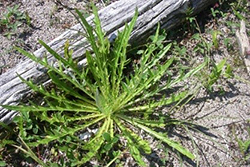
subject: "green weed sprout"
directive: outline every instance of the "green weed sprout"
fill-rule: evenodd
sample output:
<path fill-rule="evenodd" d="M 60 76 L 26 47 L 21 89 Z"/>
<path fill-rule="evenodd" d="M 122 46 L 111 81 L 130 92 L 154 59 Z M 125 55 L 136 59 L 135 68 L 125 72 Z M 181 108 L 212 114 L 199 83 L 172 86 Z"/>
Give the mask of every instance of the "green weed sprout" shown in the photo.
<path fill-rule="evenodd" d="M 4 17 L 2 18 L 0 18 L 0 31 L 4 32 L 4 36 L 6 36 L 9 40 L 11 37 L 11 36 L 15 35 L 18 28 L 19 27 L 25 22 L 26 22 L 29 27 L 30 25 L 30 16 L 29 18 L 27 11 L 25 14 L 22 12 L 18 11 L 19 5 L 16 5 L 12 7 L 7 7 L 8 12 L 4 14 Z"/>
<path fill-rule="evenodd" d="M 93 7 L 95 28 L 89 25 L 86 20 L 80 12 L 76 10 L 86 34 L 87 39 L 91 45 L 92 51 L 86 51 L 87 67 L 79 67 L 72 57 L 73 51 L 69 49 L 69 43 L 65 43 L 64 55 L 63 57 L 43 42 L 39 41 L 58 62 L 58 66 L 51 65 L 46 58 L 42 59 L 38 58 L 34 55 L 25 51 L 20 48 L 16 48 L 19 52 L 47 68 L 49 76 L 54 84 L 53 88 L 48 89 L 41 85 L 37 85 L 30 81 L 25 80 L 19 75 L 22 81 L 28 85 L 33 91 L 37 92 L 43 97 L 44 101 L 41 105 L 32 102 L 28 105 L 9 106 L 3 105 L 7 109 L 19 111 L 20 115 L 17 122 L 20 132 L 20 136 L 31 149 L 40 145 L 45 146 L 52 143 L 54 148 L 65 152 L 72 166 L 84 164 L 94 158 L 101 158 L 103 153 L 111 151 L 118 153 L 113 156 L 111 163 L 120 155 L 121 151 L 128 151 L 137 163 L 141 166 L 146 166 L 143 155 L 151 153 L 150 143 L 138 134 L 138 130 L 141 130 L 147 134 L 165 143 L 174 150 L 193 160 L 195 157 L 191 152 L 176 141 L 170 140 L 166 133 L 162 133 L 166 126 L 172 123 L 166 121 L 170 118 L 159 111 L 159 107 L 178 102 L 188 95 L 188 91 L 162 95 L 162 92 L 171 88 L 176 84 L 196 73 L 206 65 L 204 63 L 185 74 L 181 74 L 175 77 L 169 76 L 168 82 L 164 84 L 159 84 L 161 78 L 167 75 L 168 68 L 174 63 L 174 58 L 170 58 L 162 64 L 162 59 L 166 54 L 172 45 L 170 43 L 159 50 L 157 43 L 159 35 L 159 27 L 158 27 L 152 43 L 149 44 L 142 54 L 139 63 L 133 65 L 133 70 L 129 75 L 124 72 L 130 62 L 127 56 L 127 48 L 129 44 L 129 39 L 138 15 L 137 10 L 130 24 L 125 26 L 124 30 L 118 33 L 117 37 L 111 46 L 110 42 L 102 30 L 100 21 L 97 13 L 97 9 Z M 97 128 L 97 132 L 88 139 L 84 140 L 80 139 L 79 134 L 83 133 L 88 129 Z M 118 143 L 122 139 L 127 143 L 121 147 L 122 142 Z M 29 114 L 33 115 L 33 123 L 30 119 Z"/>

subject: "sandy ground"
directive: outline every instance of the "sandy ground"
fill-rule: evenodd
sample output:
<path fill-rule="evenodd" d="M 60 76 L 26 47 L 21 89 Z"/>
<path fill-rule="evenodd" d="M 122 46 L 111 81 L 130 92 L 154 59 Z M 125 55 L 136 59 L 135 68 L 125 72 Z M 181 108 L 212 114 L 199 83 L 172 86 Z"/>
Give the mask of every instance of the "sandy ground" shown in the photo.
<path fill-rule="evenodd" d="M 244 157 L 250 153 L 250 147 L 244 152 L 240 151 L 237 139 L 244 141 L 250 140 L 250 134 L 247 132 L 250 127 L 250 85 L 237 79 L 231 79 L 227 80 L 222 80 L 218 83 L 222 86 L 218 87 L 216 91 L 209 94 L 202 91 L 198 94 L 196 98 L 189 103 L 183 108 L 174 114 L 178 118 L 190 121 L 199 126 L 196 131 L 191 129 L 185 131 L 181 128 L 173 129 L 169 135 L 176 139 L 181 139 L 182 144 L 195 153 L 197 160 L 193 162 L 171 154 L 168 158 L 163 153 L 165 149 L 160 145 L 156 145 L 155 153 L 149 156 L 148 160 L 151 166 L 190 166 L 213 167 L 217 166 L 226 167 L 250 166 L 250 161 L 244 161 Z M 16 4 L 20 5 L 20 10 L 28 13 L 31 20 L 31 27 L 24 24 L 19 27 L 15 35 L 8 39 L 1 32 L 0 37 L 0 75 L 24 59 L 22 55 L 17 54 L 13 49 L 14 45 L 20 46 L 32 52 L 40 48 L 37 39 L 41 39 L 47 43 L 62 33 L 68 28 L 76 24 L 74 17 L 66 10 L 57 6 L 51 0 L 0 0 L 0 15 L 4 14 L 7 7 Z M 227 35 L 232 41 L 233 51 L 229 52 L 223 48 L 219 49 L 220 53 L 213 54 L 214 59 L 219 60 L 226 58 L 234 68 L 235 74 L 242 79 L 249 81 L 249 76 L 246 71 L 244 65 L 239 57 L 236 41 L 234 35 Z M 87 12 L 89 9 L 84 1 L 78 0 L 65 1 L 65 3 Z M 105 6 L 100 0 L 99 8 Z M 218 29 L 227 29 L 222 24 Z M 162 163 L 158 158 L 165 160 L 166 164 Z M 127 166 L 135 166 L 132 162 Z M 222 87 L 225 91 L 220 91 Z M 238 28 L 235 26 L 234 31 Z M 247 25 L 249 29 L 249 21 Z"/>
<path fill-rule="evenodd" d="M 57 5 L 51 0 L 0 0 L 0 15 L 2 16 L 8 11 L 7 8 L 15 5 L 19 5 L 19 10 L 25 13 L 26 12 L 31 19 L 31 25 L 29 26 L 25 23 L 18 27 L 11 39 L 7 39 L 4 35 L 5 32 L 1 32 L 0 37 L 0 68 L 0 74 L 4 72 L 8 69 L 16 65 L 16 64 L 24 59 L 24 57 L 16 52 L 13 48 L 13 46 L 18 46 L 22 47 L 31 52 L 33 52 L 42 46 L 38 43 L 38 39 L 40 39 L 47 43 L 54 39 L 67 29 L 76 24 L 77 22 L 72 14 L 71 14 L 65 9 Z M 85 1 L 81 0 L 63 0 L 62 3 L 72 8 L 76 7 L 80 10 L 85 13 L 89 13 L 90 8 Z M 106 5 L 100 2 L 96 5 L 100 8 L 104 7 Z"/>

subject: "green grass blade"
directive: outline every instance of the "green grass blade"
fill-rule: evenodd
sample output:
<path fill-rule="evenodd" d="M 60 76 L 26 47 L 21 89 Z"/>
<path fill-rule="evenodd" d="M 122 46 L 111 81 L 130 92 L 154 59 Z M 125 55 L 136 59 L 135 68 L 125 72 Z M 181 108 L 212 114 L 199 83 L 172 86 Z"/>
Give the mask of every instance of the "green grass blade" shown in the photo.
<path fill-rule="evenodd" d="M 226 59 L 224 59 L 221 61 L 216 65 L 214 65 L 212 73 L 209 75 L 209 79 L 207 84 L 208 86 L 212 86 L 219 78 L 223 69 L 224 65 L 225 67 Z"/>

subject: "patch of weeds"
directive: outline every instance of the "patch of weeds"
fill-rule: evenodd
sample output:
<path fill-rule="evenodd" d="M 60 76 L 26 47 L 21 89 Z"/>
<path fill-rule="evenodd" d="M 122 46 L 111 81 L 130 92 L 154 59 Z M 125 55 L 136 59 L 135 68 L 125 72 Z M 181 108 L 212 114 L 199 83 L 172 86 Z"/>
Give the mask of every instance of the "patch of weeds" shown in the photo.
<path fill-rule="evenodd" d="M 186 46 L 184 45 L 178 44 L 175 40 L 173 43 L 173 47 L 172 54 L 175 55 L 176 55 L 176 59 L 180 59 L 178 60 L 182 63 L 180 64 L 190 64 L 192 60 L 191 61 L 191 57 L 188 53 L 188 50 Z"/>
<path fill-rule="evenodd" d="M 240 20 L 245 20 L 245 16 L 246 18 L 245 14 L 249 12 L 248 5 L 248 1 L 246 0 L 238 0 L 238 1 L 230 3 L 230 7 L 231 5 L 232 10 L 236 17 Z"/>
<path fill-rule="evenodd" d="M 161 163 L 162 166 L 166 166 L 167 164 L 167 162 L 168 164 L 170 160 L 169 153 L 169 148 L 165 147 L 163 143 L 161 142 L 160 141 L 157 145 L 157 149 L 161 151 L 159 152 L 162 152 L 162 155 L 160 155 L 160 159 L 159 159 Z"/>
<path fill-rule="evenodd" d="M 54 13 L 58 12 L 59 8 L 57 4 L 55 4 L 51 10 L 49 14 L 50 19 L 49 22 L 49 26 L 51 26 L 51 27 L 60 22 L 60 19 L 54 15 L 56 14 Z"/>
<path fill-rule="evenodd" d="M 178 46 L 176 42 L 174 44 L 174 52 L 177 56 L 178 55 L 182 57 L 185 57 L 187 52 L 187 48 L 184 46 Z"/>
<path fill-rule="evenodd" d="M 174 104 L 180 102 L 192 93 L 187 86 L 177 92 L 169 93 L 165 93 L 176 85 L 197 73 L 208 64 L 206 60 L 198 66 L 187 71 L 181 71 L 174 74 L 176 75 L 171 74 L 170 66 L 174 66 L 175 58 L 165 57 L 172 44 L 162 45 L 158 42 L 164 40 L 159 34 L 159 26 L 156 33 L 152 38 L 152 42 L 148 44 L 141 54 L 138 63 L 132 63 L 128 56 L 127 50 L 129 38 L 137 18 L 138 11 L 129 25 L 126 25 L 123 31 L 119 32 L 115 41 L 111 45 L 102 30 L 96 8 L 93 7 L 95 28 L 91 27 L 87 22 L 83 15 L 77 9 L 76 11 L 81 21 L 83 28 L 86 32 L 86 36 L 92 48 L 92 51 L 86 51 L 87 67 L 79 67 L 76 61 L 72 57 L 73 51 L 69 49 L 69 43 L 67 42 L 64 49 L 64 57 L 61 56 L 42 41 L 39 41 L 57 61 L 57 66 L 50 63 L 46 57 L 42 59 L 38 58 L 34 55 L 18 47 L 17 50 L 37 63 L 42 65 L 48 69 L 48 74 L 54 85 L 49 89 L 41 85 L 37 85 L 30 81 L 25 80 L 19 75 L 20 79 L 41 96 L 45 100 L 39 104 L 30 101 L 28 105 L 9 106 L 3 105 L 7 109 L 19 111 L 21 116 L 16 117 L 17 130 L 19 131 L 19 143 L 11 144 L 15 147 L 21 150 L 40 164 L 44 166 L 50 166 L 55 163 L 68 166 L 77 166 L 89 163 L 92 159 L 96 159 L 101 165 L 116 163 L 123 152 L 129 152 L 138 165 L 142 166 L 146 166 L 143 156 L 151 153 L 151 148 L 150 143 L 137 132 L 141 131 L 166 144 L 173 150 L 179 154 L 193 160 L 195 157 L 188 149 L 183 147 L 180 143 L 169 138 L 167 134 L 162 132 L 166 129 L 164 128 L 179 120 L 172 121 L 170 116 L 162 113 L 159 109 L 164 106 Z M 52 158 L 50 162 L 43 163 L 34 152 L 34 149 L 42 146 L 49 149 L 52 144 L 54 149 L 49 151 L 50 155 L 60 152 L 64 152 L 62 156 L 57 156 L 56 160 Z M 131 62 L 132 66 L 129 74 L 123 73 Z M 160 84 L 163 77 L 169 78 L 166 83 Z M 86 135 L 87 130 L 92 131 L 90 135 Z"/>
<path fill-rule="evenodd" d="M 31 23 L 31 19 L 26 11 L 24 14 L 23 12 L 19 11 L 19 5 L 15 5 L 12 7 L 7 7 L 7 11 L 4 15 L 0 20 L 0 32 L 3 32 L 5 37 L 6 36 L 9 40 L 11 37 L 11 36 L 16 35 L 18 27 L 19 27 L 25 23 L 26 23 L 29 27 Z"/>
<path fill-rule="evenodd" d="M 246 129 L 248 133 L 248 137 L 244 140 L 241 139 L 236 136 L 238 135 L 235 135 L 235 138 L 238 144 L 239 149 L 241 154 L 242 154 L 243 158 L 243 162 L 246 163 L 250 164 L 248 163 L 250 163 L 249 158 L 250 160 L 250 130 L 249 123 L 250 125 L 250 121 L 249 119 L 247 123 L 245 123 L 249 126 L 245 127 L 248 129 Z"/>
<path fill-rule="evenodd" d="M 224 46 L 226 46 L 226 47 L 229 52 L 233 51 L 233 47 L 232 40 L 229 38 L 224 38 L 223 41 Z"/>
<path fill-rule="evenodd" d="M 5 124 L 1 122 L 0 123 L 0 166 L 7 166 L 7 163 L 5 158 L 4 157 L 4 152 L 6 152 L 7 146 L 8 145 L 15 143 L 13 140 L 11 140 L 14 133 L 13 129 L 8 126 Z"/>
<path fill-rule="evenodd" d="M 164 48 L 164 44 L 166 43 L 166 37 L 167 35 L 165 31 L 161 31 L 159 34 L 153 35 L 152 35 L 148 38 L 152 41 L 154 41 L 154 40 L 156 36 L 157 35 L 158 35 L 158 40 L 157 38 L 156 44 L 159 50 Z"/>
<path fill-rule="evenodd" d="M 250 130 L 249 123 L 250 125 L 250 120 L 247 120 L 245 124 L 244 122 L 245 128 L 239 130 L 240 127 L 236 126 L 236 124 L 232 124 L 230 127 L 230 129 L 232 132 L 233 136 L 232 140 L 236 142 L 238 144 L 235 146 L 238 150 L 241 156 L 237 158 L 239 159 L 238 160 L 241 165 L 246 164 L 250 164 L 250 160 L 249 162 L 250 156 Z M 243 140 L 242 138 L 238 136 L 237 132 L 244 133 L 242 132 L 246 130 L 248 134 Z"/>
<path fill-rule="evenodd" d="M 215 84 L 221 79 L 225 79 L 229 78 L 234 77 L 234 75 L 232 71 L 232 69 L 230 65 L 226 63 L 226 59 L 224 59 L 220 61 L 220 62 L 216 64 L 212 61 L 210 61 L 209 65 L 200 72 L 197 76 L 201 82 L 204 87 L 210 92 L 211 92 L 214 90 L 214 86 L 219 87 L 223 93 L 223 88 L 219 86 L 221 85 Z"/>
<path fill-rule="evenodd" d="M 197 53 L 197 52 L 202 54 L 203 55 L 210 55 L 212 51 L 212 49 L 213 43 L 208 41 L 205 39 L 204 38 L 201 33 L 195 33 L 191 38 L 195 40 L 196 42 L 197 40 L 197 42 L 196 46 L 195 46 L 193 51 Z"/>
<path fill-rule="evenodd" d="M 64 9 L 65 9 L 69 12 L 75 16 L 76 16 L 72 11 L 75 9 L 73 8 L 68 6 L 62 2 L 56 0 L 55 2 L 54 0 L 54 5 L 51 11 L 50 10 L 49 18 L 50 16 L 49 24 L 52 28 L 52 26 L 60 24 L 60 26 L 64 29 L 69 29 L 72 25 L 74 23 L 68 22 L 64 22 L 66 21 L 62 20 L 57 16 L 56 17 L 56 12 L 58 12 Z M 90 2 L 86 3 L 86 5 L 84 9 L 78 9 L 82 14 L 84 17 L 85 18 L 89 17 L 91 12 L 90 4 L 91 4 Z"/>
<path fill-rule="evenodd" d="M 210 8 L 211 12 L 212 15 L 215 20 L 217 21 L 218 17 L 226 17 L 226 13 L 225 13 L 221 10 L 220 9 L 219 7 L 218 9 L 219 5 L 218 3 L 215 4 L 217 5 L 212 8 Z"/>
<path fill-rule="evenodd" d="M 193 15 L 193 10 L 192 8 L 188 8 L 186 11 L 185 16 L 185 21 L 183 27 L 184 31 L 185 31 L 189 34 L 186 34 L 190 36 L 190 32 L 192 34 L 196 31 L 197 25 L 196 19 Z"/>

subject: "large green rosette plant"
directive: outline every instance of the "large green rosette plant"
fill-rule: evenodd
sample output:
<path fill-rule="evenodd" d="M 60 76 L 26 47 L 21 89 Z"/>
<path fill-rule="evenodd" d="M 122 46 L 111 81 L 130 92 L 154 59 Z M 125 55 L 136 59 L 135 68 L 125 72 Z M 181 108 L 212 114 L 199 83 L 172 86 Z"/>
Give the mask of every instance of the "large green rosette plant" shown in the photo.
<path fill-rule="evenodd" d="M 32 90 L 38 93 L 43 99 L 42 103 L 29 102 L 29 105 L 7 106 L 3 107 L 21 112 L 17 122 L 19 126 L 20 136 L 27 145 L 28 149 L 40 146 L 52 145 L 65 153 L 72 165 L 79 165 L 84 164 L 94 158 L 100 158 L 109 152 L 116 151 L 120 152 L 128 151 L 140 166 L 146 166 L 143 155 L 151 153 L 150 143 L 137 133 L 142 130 L 146 134 L 151 136 L 165 143 L 174 150 L 191 159 L 195 158 L 193 154 L 179 143 L 170 139 L 167 134 L 161 132 L 172 122 L 168 122 L 170 115 L 165 115 L 161 112 L 160 107 L 178 102 L 188 96 L 188 91 L 179 91 L 178 93 L 164 94 L 176 84 L 189 77 L 205 66 L 204 63 L 185 74 L 183 73 L 174 77 L 166 74 L 170 67 L 174 62 L 174 58 L 168 58 L 166 61 L 166 54 L 171 47 L 171 44 L 159 49 L 157 44 L 159 35 L 159 26 L 151 43 L 147 45 L 140 58 L 139 63 L 132 64 L 132 69 L 128 69 L 128 65 L 132 63 L 128 57 L 127 50 L 129 43 L 129 39 L 138 15 L 137 10 L 130 24 L 126 26 L 120 33 L 119 31 L 116 40 L 111 44 L 102 29 L 96 8 L 93 7 L 95 28 L 89 25 L 86 20 L 80 12 L 76 10 L 89 42 L 91 46 L 91 51 L 86 51 L 87 67 L 80 67 L 72 57 L 73 51 L 69 49 L 69 44 L 65 43 L 64 56 L 60 56 L 57 52 L 41 41 L 40 42 L 57 61 L 55 64 L 50 63 L 46 58 L 42 59 L 38 58 L 34 55 L 18 47 L 17 50 L 39 64 L 47 68 L 49 76 L 54 86 L 47 88 L 42 85 L 36 85 L 32 81 L 28 81 L 19 76 Z M 96 133 L 84 140 L 79 137 L 81 134 L 85 133 L 87 129 L 97 129 Z M 164 84 L 160 83 L 163 76 L 168 77 L 168 81 Z M 32 114 L 33 118 L 28 117 Z M 26 121 L 30 119 L 34 121 Z M 29 129 L 26 128 L 30 125 Z"/>

